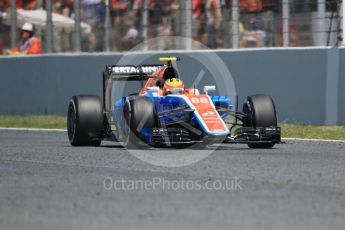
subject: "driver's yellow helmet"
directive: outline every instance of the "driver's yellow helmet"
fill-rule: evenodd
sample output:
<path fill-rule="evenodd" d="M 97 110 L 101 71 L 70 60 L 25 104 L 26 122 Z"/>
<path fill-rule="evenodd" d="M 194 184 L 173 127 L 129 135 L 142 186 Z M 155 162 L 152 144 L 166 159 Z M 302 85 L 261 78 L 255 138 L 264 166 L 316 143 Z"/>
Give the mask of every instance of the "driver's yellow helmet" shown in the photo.
<path fill-rule="evenodd" d="M 167 79 L 164 84 L 163 89 L 164 94 L 179 94 L 183 93 L 184 87 L 185 87 L 183 81 L 179 79 L 175 78 L 170 78 L 172 79 Z"/>

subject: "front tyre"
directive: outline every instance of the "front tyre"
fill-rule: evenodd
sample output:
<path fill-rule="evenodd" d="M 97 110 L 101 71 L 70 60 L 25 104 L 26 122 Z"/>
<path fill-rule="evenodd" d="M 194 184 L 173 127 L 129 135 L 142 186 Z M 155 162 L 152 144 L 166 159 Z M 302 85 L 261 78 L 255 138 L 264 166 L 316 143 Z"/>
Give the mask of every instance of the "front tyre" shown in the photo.
<path fill-rule="evenodd" d="M 67 124 L 68 137 L 70 142 L 72 146 L 99 146 L 101 142 L 102 133 L 103 127 L 103 110 L 102 103 L 99 97 L 90 95 L 79 95 L 73 97 L 70 102 L 68 107 Z"/>
<path fill-rule="evenodd" d="M 248 114 L 244 120 L 243 125 L 245 127 L 255 127 L 253 128 L 262 127 L 277 127 L 277 119 L 275 106 L 273 101 L 271 97 L 266 95 L 254 95 L 248 96 L 243 106 L 243 113 Z M 276 144 L 273 142 L 269 142 L 267 143 L 253 143 L 247 144 L 251 148 L 271 148 Z"/>

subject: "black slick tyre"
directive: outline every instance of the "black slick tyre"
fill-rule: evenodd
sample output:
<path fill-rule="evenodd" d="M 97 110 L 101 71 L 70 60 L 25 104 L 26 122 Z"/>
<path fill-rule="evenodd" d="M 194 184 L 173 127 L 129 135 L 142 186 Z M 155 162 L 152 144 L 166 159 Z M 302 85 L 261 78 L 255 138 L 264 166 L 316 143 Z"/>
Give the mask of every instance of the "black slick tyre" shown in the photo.
<path fill-rule="evenodd" d="M 153 102 L 149 98 L 142 96 L 132 96 L 134 97 L 129 97 L 124 106 L 123 110 L 125 122 L 124 126 L 123 135 L 124 139 L 123 144 L 126 148 L 131 149 L 145 148 L 150 147 L 141 136 L 140 132 L 142 128 L 154 128 L 156 123 L 155 114 L 155 110 Z"/>
<path fill-rule="evenodd" d="M 99 146 L 101 142 L 102 133 L 103 127 L 103 108 L 102 103 L 99 97 L 90 95 L 79 95 L 73 97 L 70 102 L 68 107 L 67 124 L 68 137 L 70 142 L 72 146 Z"/>
<path fill-rule="evenodd" d="M 277 119 L 275 106 L 273 101 L 271 97 L 266 95 L 254 95 L 248 96 L 243 106 L 243 112 L 248 115 L 243 122 L 243 127 L 277 127 Z M 276 143 L 251 143 L 247 145 L 251 148 L 272 148 Z"/>

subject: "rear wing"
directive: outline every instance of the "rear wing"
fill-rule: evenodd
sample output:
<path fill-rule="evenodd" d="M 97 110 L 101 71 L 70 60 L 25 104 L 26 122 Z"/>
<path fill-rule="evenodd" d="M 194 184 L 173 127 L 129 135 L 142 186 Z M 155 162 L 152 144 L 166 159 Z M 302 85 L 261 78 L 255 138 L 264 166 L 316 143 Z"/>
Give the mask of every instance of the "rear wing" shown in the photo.
<path fill-rule="evenodd" d="M 106 65 L 106 70 L 103 75 L 106 75 L 114 81 L 143 81 L 149 79 L 151 75 L 155 73 L 158 69 L 164 67 L 164 65 L 142 65 L 138 66 L 130 65 L 108 65 L 107 67 Z"/>
<path fill-rule="evenodd" d="M 154 76 L 152 75 L 157 72 L 161 68 L 166 67 L 173 68 L 172 63 L 180 60 L 180 57 L 159 57 L 159 61 L 167 62 L 167 65 L 141 65 L 137 66 L 133 65 L 106 65 L 106 69 L 103 73 L 103 105 L 106 113 L 111 110 L 111 101 L 110 96 L 111 98 L 112 82 L 115 81 L 141 81 L 142 88 L 145 81 L 150 78 Z"/>
<path fill-rule="evenodd" d="M 145 81 L 152 77 L 153 74 L 160 68 L 164 67 L 164 65 L 141 65 L 137 66 L 133 65 L 108 65 L 103 73 L 103 104 L 105 111 L 111 111 L 111 101 L 110 96 L 111 98 L 112 82 L 115 81 L 141 81 L 142 88 Z"/>

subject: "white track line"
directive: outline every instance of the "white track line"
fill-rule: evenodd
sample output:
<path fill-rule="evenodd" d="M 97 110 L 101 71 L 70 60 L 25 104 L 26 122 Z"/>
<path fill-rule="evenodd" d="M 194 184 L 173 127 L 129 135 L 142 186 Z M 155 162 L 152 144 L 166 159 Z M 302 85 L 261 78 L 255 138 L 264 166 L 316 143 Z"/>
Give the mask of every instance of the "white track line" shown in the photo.
<path fill-rule="evenodd" d="M 68 130 L 64 129 L 52 129 L 36 128 L 8 128 L 0 127 L 0 130 L 5 130 L 22 131 L 36 131 L 53 132 L 65 132 Z"/>
<path fill-rule="evenodd" d="M 64 129 L 53 129 L 35 128 L 8 128 L 0 127 L 0 130 L 4 130 L 21 131 L 32 131 L 49 132 L 65 132 L 68 130 Z M 345 143 L 345 141 L 343 140 L 336 140 L 320 139 L 316 139 L 298 138 L 282 138 L 283 141 L 304 141 L 321 142 L 334 142 Z"/>

